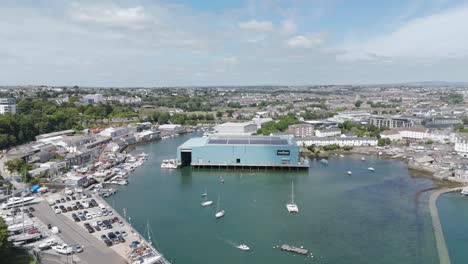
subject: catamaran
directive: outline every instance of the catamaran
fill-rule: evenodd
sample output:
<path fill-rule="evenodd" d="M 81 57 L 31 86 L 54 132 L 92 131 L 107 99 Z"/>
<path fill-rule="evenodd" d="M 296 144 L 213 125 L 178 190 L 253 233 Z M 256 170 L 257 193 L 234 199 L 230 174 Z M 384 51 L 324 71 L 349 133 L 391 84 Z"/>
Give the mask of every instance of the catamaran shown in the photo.
<path fill-rule="evenodd" d="M 292 187 L 291 196 L 291 202 L 286 205 L 287 210 L 291 213 L 298 213 L 299 211 L 297 204 L 294 201 L 294 186 L 293 181 L 291 187 Z"/>
<path fill-rule="evenodd" d="M 36 202 L 35 199 L 36 198 L 31 196 L 29 197 L 12 197 L 7 200 L 7 202 L 2 203 L 2 208 L 4 209 L 8 209 L 15 206 L 26 205 Z"/>
<path fill-rule="evenodd" d="M 220 210 L 220 195 L 218 195 L 218 199 L 216 211 L 215 217 L 218 219 L 221 218 L 225 215 L 225 211 L 224 210 Z"/>
<path fill-rule="evenodd" d="M 205 201 L 200 204 L 204 207 L 205 207 L 209 206 L 213 204 L 213 201 L 209 200 L 208 199 L 206 190 L 205 189 L 205 194 L 204 198 L 205 196 Z"/>

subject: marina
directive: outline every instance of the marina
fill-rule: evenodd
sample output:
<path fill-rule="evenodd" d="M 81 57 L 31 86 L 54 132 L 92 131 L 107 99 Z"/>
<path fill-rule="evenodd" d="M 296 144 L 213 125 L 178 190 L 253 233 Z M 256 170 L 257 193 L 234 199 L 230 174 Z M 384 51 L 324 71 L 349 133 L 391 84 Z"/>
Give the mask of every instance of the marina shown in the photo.
<path fill-rule="evenodd" d="M 418 210 L 414 198 L 420 190 L 433 187 L 432 181 L 424 178 L 412 179 L 404 162 L 367 157 L 365 167 L 360 157 L 329 158 L 329 166 L 325 166 L 319 161 L 311 161 L 309 174 L 302 171 L 290 173 L 271 170 L 266 171 L 194 169 L 187 167 L 175 170 L 160 170 L 161 161 L 173 157 L 172 147 L 181 144 L 190 134 L 175 138 L 137 147 L 135 153 L 143 151 L 150 154 L 150 159 L 139 169 L 134 171 L 127 186 L 114 186 L 119 190 L 125 190 L 105 199 L 122 215 L 125 207 L 127 216 L 131 216 L 131 224 L 141 233 L 145 233 L 148 220 L 154 229 L 153 244 L 177 263 L 216 263 L 216 259 L 222 258 L 224 263 L 302 263 L 310 257 L 299 254 L 295 257 L 280 251 L 270 249 L 272 244 L 283 245 L 285 240 L 292 245 L 302 245 L 306 248 L 313 248 L 314 258 L 329 263 L 342 263 L 359 262 L 353 252 L 360 252 L 360 256 L 377 263 L 438 263 L 434 237 L 429 213 L 425 210 Z M 206 193 L 212 198 L 221 195 L 221 209 L 227 212 L 222 219 L 215 219 L 216 206 L 204 208 L 200 205 L 200 196 Z M 293 217 L 283 208 L 291 193 L 291 183 L 294 179 L 294 198 L 300 201 L 301 213 Z M 252 249 L 248 254 L 242 254 L 240 248 L 233 251 L 230 241 L 242 241 Z M 151 210 L 143 206 L 132 206 L 154 200 L 165 202 L 152 204 Z M 211 248 L 209 256 L 197 254 L 202 249 L 198 244 Z M 342 174 L 348 170 L 353 170 L 353 178 Z M 388 255 L 388 261 L 382 261 L 382 254 Z M 367 170 L 371 163 L 376 172 Z M 412 225 L 418 225 L 422 229 L 414 230 Z M 388 221 L 397 218 L 405 221 Z M 358 251 L 362 248 L 367 248 L 366 252 Z M 361 221 L 368 221 L 364 227 Z M 137 191 L 140 196 L 132 196 Z M 325 199 L 327 203 L 319 203 Z M 183 240 L 189 236 L 189 241 Z"/>

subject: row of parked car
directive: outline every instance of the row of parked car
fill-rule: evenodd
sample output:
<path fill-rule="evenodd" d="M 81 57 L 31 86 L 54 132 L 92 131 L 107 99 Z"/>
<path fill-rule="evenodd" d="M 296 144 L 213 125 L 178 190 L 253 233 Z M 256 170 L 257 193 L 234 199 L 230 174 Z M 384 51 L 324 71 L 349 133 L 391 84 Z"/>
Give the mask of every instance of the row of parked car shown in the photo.
<path fill-rule="evenodd" d="M 84 226 L 88 231 L 89 233 L 93 233 L 96 231 L 100 232 L 99 231 L 113 228 L 113 225 L 111 224 L 117 224 L 117 223 L 121 226 L 123 226 L 123 222 L 121 220 L 120 222 L 118 217 L 114 217 L 114 218 L 101 221 L 97 221 L 90 224 L 91 223 L 85 223 Z"/>
<path fill-rule="evenodd" d="M 109 247 L 120 243 L 125 243 L 124 235 L 125 236 L 126 236 L 126 232 L 125 231 L 119 232 L 120 231 L 117 231 L 113 232 L 109 232 L 108 231 L 107 236 L 105 234 L 101 235 L 101 238 L 105 244 Z"/>
<path fill-rule="evenodd" d="M 81 201 L 76 201 L 76 203 L 72 203 L 70 206 L 66 207 L 64 205 L 54 206 L 54 209 L 56 214 L 70 212 L 76 210 L 82 210 L 86 208 L 92 208 L 98 206 L 97 202 L 93 199 L 89 200 L 91 201 L 83 201 L 83 203 L 79 202 Z"/>

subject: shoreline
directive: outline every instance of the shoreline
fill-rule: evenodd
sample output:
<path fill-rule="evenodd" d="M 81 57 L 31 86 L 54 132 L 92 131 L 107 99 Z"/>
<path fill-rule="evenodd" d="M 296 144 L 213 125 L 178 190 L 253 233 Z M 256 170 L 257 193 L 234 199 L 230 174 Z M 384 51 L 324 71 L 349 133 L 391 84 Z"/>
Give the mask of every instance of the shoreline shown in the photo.
<path fill-rule="evenodd" d="M 431 193 L 429 200 L 429 206 L 432 222 L 434 234 L 436 241 L 436 246 L 439 258 L 439 263 L 444 264 L 450 264 L 451 262 L 444 235 L 442 225 L 441 223 L 437 206 L 437 200 L 439 196 L 446 193 L 458 191 L 462 188 L 457 187 L 455 188 L 445 188 L 439 189 Z"/>

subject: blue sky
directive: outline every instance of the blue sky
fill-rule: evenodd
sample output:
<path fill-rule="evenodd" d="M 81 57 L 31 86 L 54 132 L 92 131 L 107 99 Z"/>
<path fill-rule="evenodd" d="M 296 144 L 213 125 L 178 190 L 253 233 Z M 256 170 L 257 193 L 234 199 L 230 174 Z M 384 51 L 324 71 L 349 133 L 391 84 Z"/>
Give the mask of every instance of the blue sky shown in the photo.
<path fill-rule="evenodd" d="M 391 1 L 347 0 L 165 0 L 114 1 L 106 0 L 67 1 L 63 0 L 36 1 L 32 0 L 0 1 L 0 84 L 12 85 L 19 84 L 71 85 L 94 86 L 149 86 L 262 85 L 366 84 L 373 83 L 393 83 L 423 81 L 468 81 L 468 1 L 446 0 L 395 0 Z"/>

